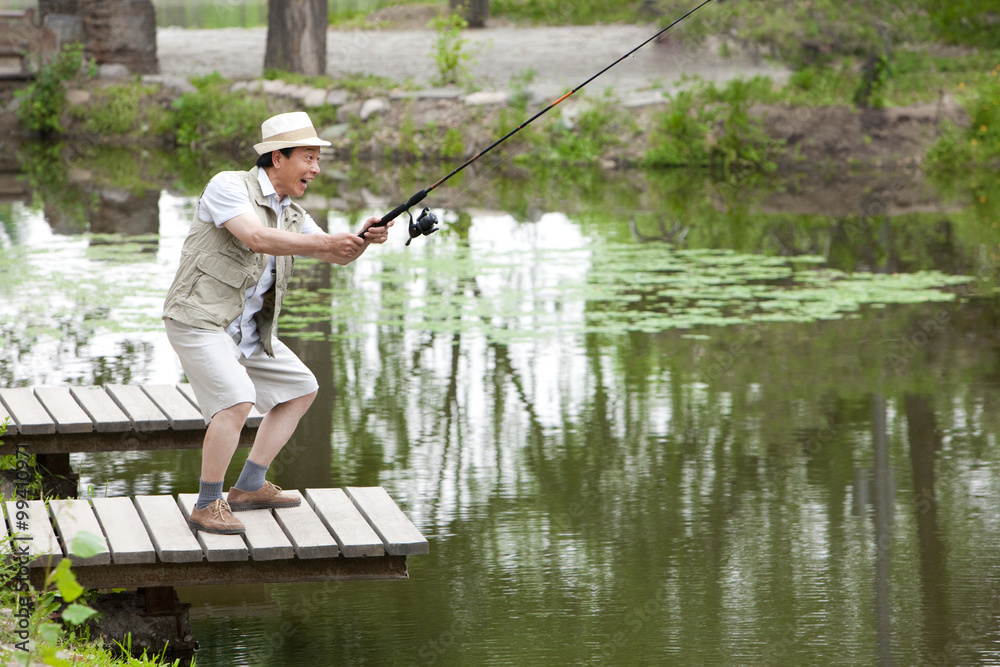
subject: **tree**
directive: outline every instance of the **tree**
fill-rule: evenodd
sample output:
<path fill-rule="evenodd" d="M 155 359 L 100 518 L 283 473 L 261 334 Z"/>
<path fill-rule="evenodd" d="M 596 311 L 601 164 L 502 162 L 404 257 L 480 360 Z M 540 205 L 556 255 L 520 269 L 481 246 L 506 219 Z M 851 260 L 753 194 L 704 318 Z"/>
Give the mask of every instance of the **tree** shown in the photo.
<path fill-rule="evenodd" d="M 326 71 L 326 37 L 328 17 L 328 0 L 268 0 L 268 27 L 264 68 L 294 72 L 309 75 L 323 75 Z"/>
<path fill-rule="evenodd" d="M 489 0 L 449 0 L 449 6 L 454 11 L 459 11 L 471 28 L 483 28 L 489 16 Z"/>

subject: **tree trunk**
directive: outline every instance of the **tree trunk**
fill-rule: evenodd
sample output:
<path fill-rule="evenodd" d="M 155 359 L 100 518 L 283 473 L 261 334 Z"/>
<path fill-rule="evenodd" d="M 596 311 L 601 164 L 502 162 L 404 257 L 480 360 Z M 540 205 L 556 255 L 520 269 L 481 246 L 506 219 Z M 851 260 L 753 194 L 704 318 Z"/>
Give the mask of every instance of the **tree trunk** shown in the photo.
<path fill-rule="evenodd" d="M 449 6 L 454 11 L 460 11 L 463 18 L 465 18 L 471 28 L 480 28 L 485 27 L 485 23 L 489 16 L 489 0 L 449 0 Z"/>
<path fill-rule="evenodd" d="M 281 70 L 309 75 L 322 75 L 326 73 L 326 37 L 328 18 L 328 0 L 268 0 L 268 27 L 264 68 Z"/>

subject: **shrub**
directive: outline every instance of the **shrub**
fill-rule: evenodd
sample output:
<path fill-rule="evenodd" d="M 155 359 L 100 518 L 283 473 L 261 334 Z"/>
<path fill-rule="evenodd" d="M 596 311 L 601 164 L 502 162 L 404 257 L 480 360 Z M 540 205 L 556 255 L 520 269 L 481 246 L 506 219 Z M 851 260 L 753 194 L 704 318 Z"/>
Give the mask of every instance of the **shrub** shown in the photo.
<path fill-rule="evenodd" d="M 22 100 L 17 112 L 19 120 L 27 127 L 43 135 L 49 135 L 56 132 L 64 132 L 59 120 L 67 107 L 65 83 L 79 74 L 83 63 L 84 45 L 77 43 L 65 45 L 51 62 L 42 66 L 33 81 L 25 88 L 14 93 Z"/>
<path fill-rule="evenodd" d="M 229 91 L 229 82 L 216 72 L 206 76 L 193 78 L 191 82 L 197 91 L 186 93 L 175 100 L 173 105 L 174 111 L 169 123 L 177 144 L 193 149 L 227 148 L 244 150 L 256 142 L 261 122 L 269 116 L 267 101 L 263 96 Z"/>

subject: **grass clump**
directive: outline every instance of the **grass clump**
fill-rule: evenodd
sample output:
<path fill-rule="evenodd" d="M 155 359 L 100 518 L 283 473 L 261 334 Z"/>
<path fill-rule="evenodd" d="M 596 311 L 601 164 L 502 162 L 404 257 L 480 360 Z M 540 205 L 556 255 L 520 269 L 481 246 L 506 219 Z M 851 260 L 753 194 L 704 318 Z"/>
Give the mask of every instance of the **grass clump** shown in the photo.
<path fill-rule="evenodd" d="M 699 83 L 693 87 L 674 94 L 668 108 L 657 116 L 657 124 L 651 133 L 649 143 L 643 162 L 647 167 L 709 166 L 726 171 L 751 165 L 769 171 L 775 167 L 772 160 L 781 147 L 779 143 L 767 135 L 759 118 L 752 115 L 749 111 L 755 102 L 771 102 L 776 98 L 770 81 L 762 76 L 747 80 L 733 80 L 721 88 L 712 83 Z"/>
<path fill-rule="evenodd" d="M 216 72 L 203 77 L 192 78 L 191 82 L 197 90 L 185 93 L 174 101 L 169 120 L 169 128 L 179 146 L 188 147 L 193 150 L 224 149 L 247 151 L 259 135 L 260 122 L 271 115 L 266 97 L 244 92 L 230 92 L 230 82 Z"/>
<path fill-rule="evenodd" d="M 964 128 L 948 122 L 943 125 L 941 135 L 928 152 L 928 168 L 941 172 L 960 172 L 976 165 L 983 166 L 1000 163 L 1000 64 L 996 64 L 982 83 L 972 88 L 961 82 L 958 88 L 959 96 L 969 115 L 969 126 Z"/>

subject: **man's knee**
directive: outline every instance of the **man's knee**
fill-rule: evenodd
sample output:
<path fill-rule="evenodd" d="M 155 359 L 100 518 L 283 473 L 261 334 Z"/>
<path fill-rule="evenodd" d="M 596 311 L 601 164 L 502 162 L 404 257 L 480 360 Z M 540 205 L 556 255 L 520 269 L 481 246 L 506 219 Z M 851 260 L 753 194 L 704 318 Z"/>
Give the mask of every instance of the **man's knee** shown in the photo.
<path fill-rule="evenodd" d="M 234 423 L 241 425 L 245 422 L 248 417 L 253 406 L 253 403 L 247 402 L 243 402 L 221 410 L 214 415 L 212 420 L 214 424 L 217 420 L 221 423 Z"/>

